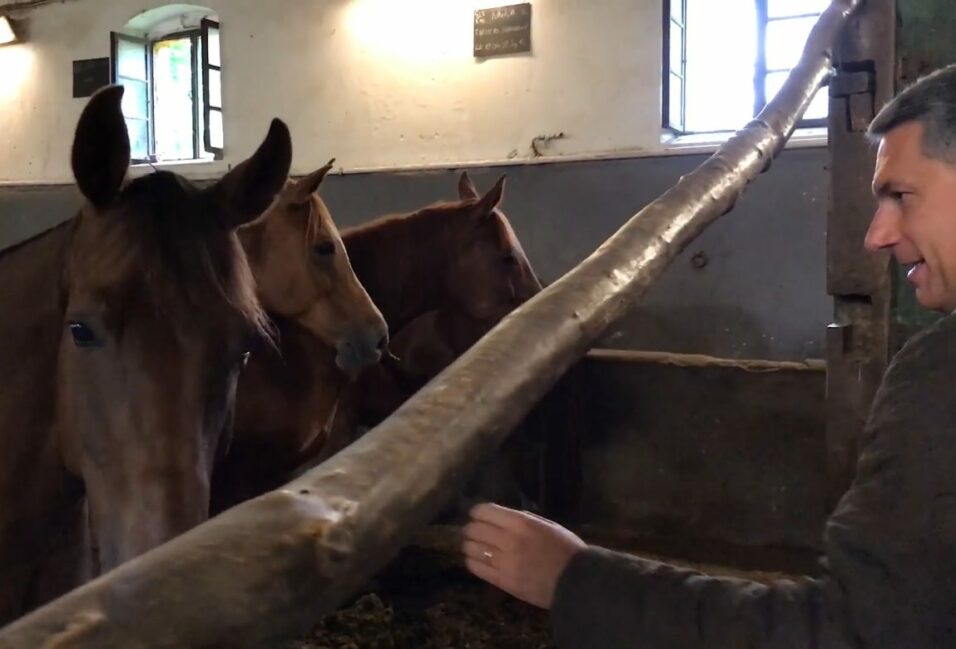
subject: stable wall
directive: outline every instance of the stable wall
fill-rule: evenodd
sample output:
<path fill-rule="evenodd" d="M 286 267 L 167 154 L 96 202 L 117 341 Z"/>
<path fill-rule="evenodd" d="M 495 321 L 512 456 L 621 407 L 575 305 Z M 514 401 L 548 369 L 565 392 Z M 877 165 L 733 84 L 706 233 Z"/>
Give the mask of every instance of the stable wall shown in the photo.
<path fill-rule="evenodd" d="M 174 169 L 196 179 L 215 177 L 256 148 L 273 114 L 288 121 L 295 139 L 294 174 L 307 173 L 335 156 L 338 172 L 327 179 L 323 192 L 340 224 L 353 224 L 386 212 L 410 210 L 441 198 L 454 198 L 456 168 L 470 165 L 480 188 L 488 187 L 499 173 L 510 174 L 504 206 L 542 280 L 550 283 L 588 255 L 634 213 L 703 161 L 704 155 L 669 155 L 660 142 L 660 2 L 656 0 L 534 0 L 532 54 L 477 61 L 471 51 L 472 9 L 502 3 L 488 0 L 210 0 L 202 3 L 219 14 L 223 27 L 226 158 L 223 162 L 180 165 Z M 826 148 L 788 149 L 747 192 L 734 211 L 705 232 L 601 343 L 605 347 L 711 354 L 731 358 L 799 359 L 822 356 L 824 331 L 832 310 L 825 288 Z M 0 245 L 1 250 L 71 216 L 79 204 L 69 171 L 68 152 L 74 125 L 85 100 L 72 98 L 71 60 L 109 55 L 109 34 L 138 13 L 167 3 L 157 0 L 65 0 L 27 11 L 28 42 L 0 50 Z M 561 132 L 569 136 L 544 146 L 540 160 L 532 156 L 530 142 L 536 135 Z"/>
<path fill-rule="evenodd" d="M 189 176 L 215 173 L 249 155 L 262 139 L 273 116 L 287 120 L 296 142 L 294 172 L 317 167 L 334 155 L 345 170 L 509 161 L 532 157 L 531 142 L 536 136 L 564 132 L 567 138 L 550 143 L 546 155 L 592 155 L 660 149 L 660 1 L 654 0 L 538 0 L 533 3 L 532 53 L 479 61 L 472 56 L 473 9 L 503 3 L 485 0 L 210 0 L 199 3 L 216 12 L 221 20 L 226 150 L 224 162 L 187 166 Z M 0 48 L 0 131 L 5 139 L 0 151 L 0 181 L 55 183 L 71 181 L 68 154 L 73 129 L 85 100 L 72 98 L 72 60 L 109 56 L 109 35 L 140 12 L 168 3 L 161 0 L 66 0 L 23 12 L 29 32 L 26 43 Z"/>
<path fill-rule="evenodd" d="M 600 345 L 606 347 L 709 354 L 722 357 L 798 360 L 823 357 L 823 338 L 833 310 L 825 286 L 825 239 L 828 155 L 825 149 L 786 150 L 763 176 L 750 186 L 733 211 L 716 222 L 679 256 L 634 309 L 614 325 Z M 543 283 L 552 282 L 580 262 L 637 211 L 702 162 L 704 156 L 694 155 L 470 169 L 480 190 L 488 189 L 502 172 L 508 174 L 503 207 Z M 446 170 L 429 172 L 330 175 L 321 190 L 337 223 L 350 226 L 388 212 L 412 210 L 432 202 L 456 197 L 457 172 Z M 72 186 L 0 188 L 0 250 L 73 215 L 81 200 Z M 694 257 L 699 251 L 707 261 L 701 269 L 694 264 Z"/>

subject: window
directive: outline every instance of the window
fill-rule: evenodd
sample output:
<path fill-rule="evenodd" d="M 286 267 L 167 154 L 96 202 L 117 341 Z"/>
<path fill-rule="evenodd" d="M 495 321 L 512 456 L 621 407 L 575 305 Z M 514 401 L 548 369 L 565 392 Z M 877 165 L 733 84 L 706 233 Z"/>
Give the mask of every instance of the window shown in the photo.
<path fill-rule="evenodd" d="M 123 110 L 130 136 L 132 158 L 137 163 L 221 158 L 224 144 L 222 111 L 221 62 L 219 47 L 220 24 L 209 18 L 209 11 L 198 7 L 185 13 L 180 12 L 184 4 L 159 8 L 142 14 L 126 25 L 123 31 L 111 33 L 111 56 L 113 80 L 125 87 Z"/>
<path fill-rule="evenodd" d="M 686 53 L 686 27 L 685 20 L 686 0 L 672 0 L 665 3 L 664 20 L 664 53 L 665 57 L 663 115 L 664 125 L 677 132 L 683 132 L 685 127 Z"/>
<path fill-rule="evenodd" d="M 736 130 L 756 115 L 779 90 L 802 54 L 807 37 L 823 10 L 831 3 L 827 0 L 664 0 L 663 126 L 676 133 L 700 133 Z M 825 127 L 828 110 L 828 93 L 823 89 L 817 93 L 798 127 Z"/>

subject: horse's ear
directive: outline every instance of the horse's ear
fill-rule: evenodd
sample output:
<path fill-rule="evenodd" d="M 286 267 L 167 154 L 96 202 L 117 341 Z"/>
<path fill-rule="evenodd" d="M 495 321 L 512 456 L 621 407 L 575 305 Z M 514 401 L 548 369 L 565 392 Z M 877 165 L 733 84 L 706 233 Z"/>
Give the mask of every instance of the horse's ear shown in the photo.
<path fill-rule="evenodd" d="M 78 186 L 83 194 L 94 206 L 102 208 L 116 198 L 126 176 L 130 161 L 130 144 L 121 106 L 124 89 L 121 85 L 111 85 L 96 92 L 84 108 L 77 124 L 71 152 L 71 166 Z"/>
<path fill-rule="evenodd" d="M 475 207 L 475 213 L 480 216 L 490 216 L 501 202 L 503 193 L 506 175 L 502 175 L 493 187 L 483 196 L 479 200 Z"/>
<path fill-rule="evenodd" d="M 458 185 L 459 196 L 461 200 L 478 199 L 480 195 L 466 170 L 461 172 Z"/>
<path fill-rule="evenodd" d="M 235 167 L 214 185 L 207 189 L 217 206 L 221 223 L 225 228 L 234 229 L 259 217 L 271 204 L 286 182 L 291 165 L 292 145 L 288 127 L 280 119 L 273 119 L 267 136 L 253 155 Z"/>
<path fill-rule="evenodd" d="M 324 178 L 331 169 L 335 160 L 334 157 L 324 166 L 305 177 L 287 186 L 283 191 L 283 196 L 289 200 L 292 204 L 302 204 L 308 201 L 313 193 L 317 191 Z"/>

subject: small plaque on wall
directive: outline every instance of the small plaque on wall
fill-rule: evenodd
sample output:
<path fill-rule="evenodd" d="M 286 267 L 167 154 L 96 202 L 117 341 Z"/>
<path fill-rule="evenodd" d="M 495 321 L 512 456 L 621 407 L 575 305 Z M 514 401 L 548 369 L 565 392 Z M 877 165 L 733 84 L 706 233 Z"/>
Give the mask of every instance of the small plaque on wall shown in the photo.
<path fill-rule="evenodd" d="M 90 97 L 99 89 L 110 84 L 111 75 L 110 70 L 110 57 L 73 61 L 73 98 Z"/>
<path fill-rule="evenodd" d="M 474 57 L 486 57 L 526 52 L 531 52 L 531 3 L 524 3 L 474 11 Z"/>

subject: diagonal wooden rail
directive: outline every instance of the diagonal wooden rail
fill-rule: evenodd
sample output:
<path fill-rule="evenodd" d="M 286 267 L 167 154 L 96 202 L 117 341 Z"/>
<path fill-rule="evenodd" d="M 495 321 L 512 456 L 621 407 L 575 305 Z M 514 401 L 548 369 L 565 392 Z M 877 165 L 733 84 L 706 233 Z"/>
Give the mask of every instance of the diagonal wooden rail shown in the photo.
<path fill-rule="evenodd" d="M 681 250 L 717 218 L 729 211 L 747 185 L 769 166 L 831 70 L 831 46 L 862 0 L 834 0 L 813 29 L 800 62 L 776 98 L 751 122 L 694 171 L 633 217 L 589 258 L 515 312 L 378 427 L 344 451 L 282 488 L 235 508 L 28 615 L 0 631 L 0 649 L 49 648 L 232 647 L 258 646 L 307 629 L 319 615 L 334 610 L 400 551 L 411 535 L 439 511 L 445 494 L 498 445 L 560 377 L 623 311 L 643 294 Z"/>

